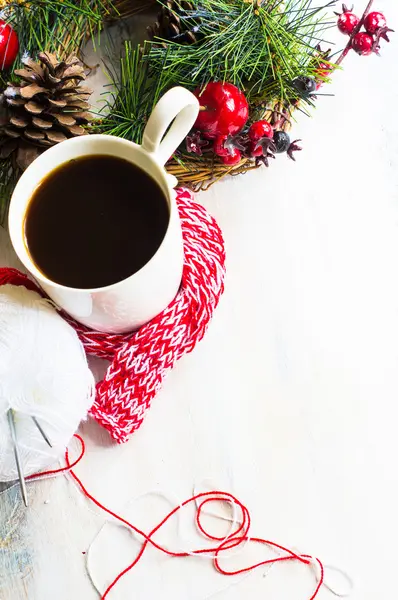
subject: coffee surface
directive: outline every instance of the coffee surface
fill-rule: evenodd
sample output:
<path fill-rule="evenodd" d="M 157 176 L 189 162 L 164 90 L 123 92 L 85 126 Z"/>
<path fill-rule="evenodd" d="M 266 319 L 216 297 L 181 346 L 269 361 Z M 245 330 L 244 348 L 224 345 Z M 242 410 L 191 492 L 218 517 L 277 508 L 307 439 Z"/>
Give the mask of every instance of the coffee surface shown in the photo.
<path fill-rule="evenodd" d="M 103 287 L 120 281 L 135 273 L 149 261 L 161 245 L 169 223 L 169 210 L 166 198 L 160 187 L 146 172 L 126 160 L 106 155 L 92 155 L 75 159 L 63 164 L 50 173 L 35 190 L 27 209 L 24 222 L 25 243 L 33 261 L 41 272 L 52 281 L 66 286 L 85 289 Z"/>

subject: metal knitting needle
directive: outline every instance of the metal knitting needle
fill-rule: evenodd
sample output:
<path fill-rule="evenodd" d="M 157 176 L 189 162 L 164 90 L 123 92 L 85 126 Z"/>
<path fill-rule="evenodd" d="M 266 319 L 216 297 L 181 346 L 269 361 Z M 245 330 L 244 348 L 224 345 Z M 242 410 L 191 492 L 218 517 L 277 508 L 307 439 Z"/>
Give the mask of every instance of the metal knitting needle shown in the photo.
<path fill-rule="evenodd" d="M 15 424 L 14 414 L 12 409 L 9 409 L 7 414 L 11 437 L 13 445 L 14 453 L 18 474 L 21 493 L 24 503 L 27 508 L 28 505 L 26 484 L 21 464 Z"/>
<path fill-rule="evenodd" d="M 47 435 L 40 424 L 36 417 L 32 416 L 31 418 L 45 441 L 48 445 L 48 446 L 52 448 L 52 445 Z"/>

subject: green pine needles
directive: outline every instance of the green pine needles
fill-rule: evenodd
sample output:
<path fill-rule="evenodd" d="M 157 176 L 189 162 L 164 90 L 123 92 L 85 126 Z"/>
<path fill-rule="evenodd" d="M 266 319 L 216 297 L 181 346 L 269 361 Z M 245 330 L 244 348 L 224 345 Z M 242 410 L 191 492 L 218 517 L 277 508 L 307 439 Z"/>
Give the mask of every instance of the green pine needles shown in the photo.
<path fill-rule="evenodd" d="M 168 71 L 171 80 L 187 87 L 202 85 L 211 80 L 228 81 L 245 90 L 249 102 L 265 94 L 287 100 L 294 91 L 290 83 L 298 76 L 313 76 L 316 65 L 316 45 L 324 40 L 324 32 L 328 25 L 322 17 L 323 8 L 312 8 L 312 0 L 265 1 L 260 4 L 238 0 L 198 0 L 197 7 L 187 18 L 197 17 L 200 40 L 192 45 L 182 45 L 177 42 L 166 43 L 166 48 L 159 46 L 154 48 L 151 57 L 155 66 L 164 63 L 163 68 Z"/>
<path fill-rule="evenodd" d="M 128 41 L 124 44 L 124 51 L 117 69 L 110 67 L 109 74 L 111 91 L 105 91 L 105 103 L 102 111 L 108 114 L 94 124 L 94 132 L 113 135 L 137 142 L 141 142 L 143 132 L 150 114 L 163 93 L 173 85 L 166 71 L 162 69 L 157 70 L 152 66 L 149 43 L 145 43 L 143 47 L 134 45 Z"/>
<path fill-rule="evenodd" d="M 53 52 L 62 58 L 72 53 L 76 53 L 84 41 L 89 37 L 95 38 L 101 30 L 105 21 L 110 15 L 115 13 L 115 9 L 109 0 L 18 0 L 8 2 L 5 11 L 5 18 L 18 34 L 21 50 L 34 58 L 40 50 Z"/>
<path fill-rule="evenodd" d="M 326 29 L 335 25 L 327 20 L 325 9 L 335 3 L 331 2 L 323 6 L 314 6 L 313 0 L 266 0 L 261 3 L 241 0 L 197 0 L 191 10 L 178 5 L 176 10 L 183 29 L 193 29 L 198 40 L 192 44 L 180 43 L 178 37 L 173 40 L 156 39 L 140 48 L 134 47 L 127 41 L 120 65 L 120 75 L 115 78 L 116 90 L 108 98 L 107 111 L 110 115 L 102 120 L 97 130 L 140 142 L 144 126 L 157 100 L 166 90 L 175 85 L 181 85 L 191 90 L 215 80 L 232 82 L 243 90 L 249 102 L 252 120 L 260 117 L 266 106 L 275 102 L 282 103 L 288 111 L 299 101 L 303 104 L 313 105 L 310 95 L 305 98 L 293 83 L 300 77 L 320 78 L 317 70 L 321 61 L 318 45 L 324 42 Z"/>
<path fill-rule="evenodd" d="M 95 42 L 108 17 L 117 15 L 117 10 L 109 0 L 10 0 L 2 10 L 2 18 L 12 25 L 18 35 L 20 47 L 20 55 L 28 55 L 35 59 L 39 51 L 48 51 L 54 53 L 61 59 L 72 53 L 77 53 L 90 36 Z M 0 164 L 0 223 L 4 222 L 8 201 L 20 173 L 18 169 L 11 159 L 1 159 Z M 0 72 L 0 80 L 3 90 L 13 77 L 13 71 L 21 67 L 21 62 L 17 59 L 11 72 Z"/>
<path fill-rule="evenodd" d="M 135 46 L 127 40 L 124 46 L 124 52 L 117 69 L 110 68 L 109 75 L 112 82 L 109 86 L 113 89 L 105 93 L 105 103 L 102 111 L 108 114 L 94 125 L 94 132 L 103 133 L 120 137 L 140 143 L 146 123 L 153 109 L 163 93 L 173 86 L 173 81 L 170 80 L 169 73 L 163 68 L 158 69 L 152 62 L 152 51 L 153 47 L 150 43 L 146 43 L 142 46 Z M 168 55 L 166 50 L 164 60 Z"/>

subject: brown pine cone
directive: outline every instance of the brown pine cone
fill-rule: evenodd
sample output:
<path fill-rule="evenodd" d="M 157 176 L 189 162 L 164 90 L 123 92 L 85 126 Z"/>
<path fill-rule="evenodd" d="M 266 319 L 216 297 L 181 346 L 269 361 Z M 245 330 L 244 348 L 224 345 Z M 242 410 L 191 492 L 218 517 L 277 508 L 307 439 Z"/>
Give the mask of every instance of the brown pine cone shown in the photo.
<path fill-rule="evenodd" d="M 189 44 L 194 43 L 201 39 L 200 28 L 200 18 L 193 15 L 195 8 L 195 3 L 189 0 L 166 0 L 157 16 L 156 22 L 147 28 L 152 39 L 157 37 L 183 44 Z"/>
<path fill-rule="evenodd" d="M 77 57 L 71 56 L 64 61 L 58 61 L 54 55 L 48 52 L 39 53 L 37 62 L 30 58 L 23 59 L 24 68 L 16 70 L 14 73 L 20 80 L 9 83 L 3 93 L 0 138 L 0 158 L 6 158 L 16 151 L 16 160 L 19 167 L 23 170 L 45 149 L 69 138 L 86 134 L 84 127 L 91 120 L 88 99 L 93 90 L 79 84 L 86 78 L 83 66 Z"/>

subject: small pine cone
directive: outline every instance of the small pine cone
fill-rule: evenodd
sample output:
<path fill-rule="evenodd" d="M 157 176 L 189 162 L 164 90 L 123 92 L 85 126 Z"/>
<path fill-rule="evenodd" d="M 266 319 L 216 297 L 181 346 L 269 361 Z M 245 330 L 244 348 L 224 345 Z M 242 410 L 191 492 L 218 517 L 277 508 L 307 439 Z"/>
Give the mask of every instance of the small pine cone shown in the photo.
<path fill-rule="evenodd" d="M 92 90 L 80 84 L 86 77 L 83 67 L 77 57 L 71 56 L 63 61 L 58 61 L 54 55 L 48 52 L 39 53 L 37 62 L 30 58 L 23 58 L 24 68 L 15 70 L 14 74 L 18 77 L 19 81 L 9 83 L 3 93 L 2 104 L 0 147 L 0 157 L 5 158 L 17 149 L 17 162 L 20 169 L 25 169 L 35 157 L 49 147 L 72 137 L 83 135 L 87 133 L 83 126 L 89 123 L 91 119 L 88 100 Z"/>
<path fill-rule="evenodd" d="M 157 20 L 153 25 L 148 27 L 149 35 L 153 38 L 161 38 L 177 42 L 183 44 L 191 44 L 196 42 L 201 39 L 200 26 L 200 18 L 193 15 L 195 8 L 195 3 L 189 0 L 166 0 L 157 16 Z"/>

